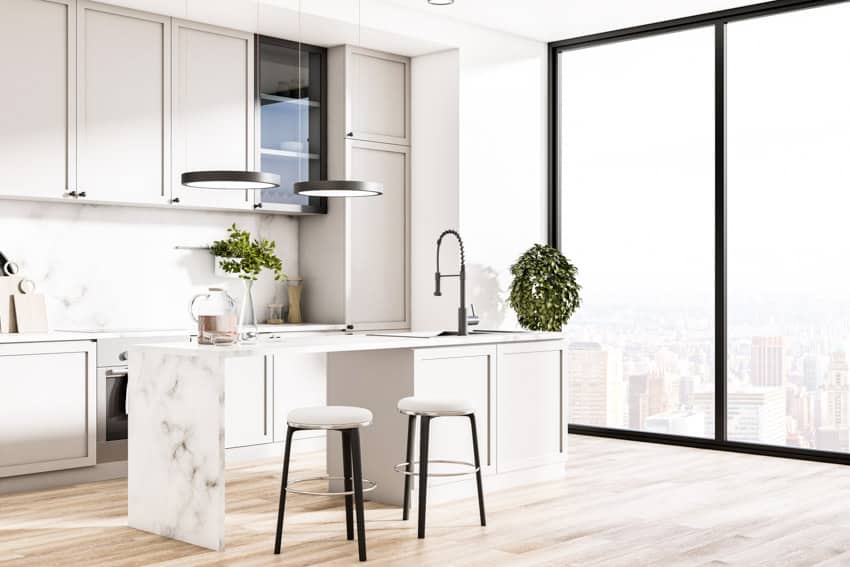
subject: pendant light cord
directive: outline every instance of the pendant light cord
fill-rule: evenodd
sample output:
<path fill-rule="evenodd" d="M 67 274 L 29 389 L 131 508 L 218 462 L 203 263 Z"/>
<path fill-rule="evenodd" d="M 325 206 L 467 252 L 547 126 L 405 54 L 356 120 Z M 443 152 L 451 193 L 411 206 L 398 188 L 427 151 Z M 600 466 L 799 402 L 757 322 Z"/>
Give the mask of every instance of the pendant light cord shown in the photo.
<path fill-rule="evenodd" d="M 297 134 L 299 143 L 298 147 L 305 151 L 302 153 L 307 155 L 309 160 L 309 144 L 304 144 L 302 129 L 302 114 L 304 110 L 301 104 L 302 98 L 302 42 L 303 38 L 302 19 L 302 0 L 298 0 L 298 36 L 297 85 L 298 91 L 296 105 L 298 130 Z M 302 181 L 302 164 L 304 157 L 302 154 L 297 160 L 297 181 Z"/>

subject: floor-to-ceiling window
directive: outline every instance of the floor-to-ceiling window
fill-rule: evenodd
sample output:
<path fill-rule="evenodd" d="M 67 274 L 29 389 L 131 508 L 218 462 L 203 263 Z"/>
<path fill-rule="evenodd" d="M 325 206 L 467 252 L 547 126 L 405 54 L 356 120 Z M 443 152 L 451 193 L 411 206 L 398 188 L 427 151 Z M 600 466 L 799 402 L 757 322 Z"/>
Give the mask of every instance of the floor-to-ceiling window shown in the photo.
<path fill-rule="evenodd" d="M 728 436 L 730 440 L 846 452 L 850 449 L 848 403 L 848 341 L 850 334 L 850 123 L 850 4 L 846 3 L 729 23 L 727 27 L 727 149 L 728 171 L 727 201 L 728 299 Z"/>
<path fill-rule="evenodd" d="M 562 249 L 579 268 L 584 304 L 567 328 L 570 344 L 568 355 L 569 412 L 572 423 L 698 436 L 713 436 L 714 330 L 714 30 L 709 27 L 562 52 L 560 60 L 562 231 Z M 702 401 L 698 408 L 692 401 L 697 394 Z"/>
<path fill-rule="evenodd" d="M 802 1 L 768 3 L 552 44 L 553 187 L 550 237 L 578 267 L 584 304 L 567 326 L 570 423 L 575 431 L 669 441 L 679 435 L 683 443 L 845 462 L 850 446 L 850 282 L 850 239 L 845 235 L 850 201 L 850 2 Z"/>

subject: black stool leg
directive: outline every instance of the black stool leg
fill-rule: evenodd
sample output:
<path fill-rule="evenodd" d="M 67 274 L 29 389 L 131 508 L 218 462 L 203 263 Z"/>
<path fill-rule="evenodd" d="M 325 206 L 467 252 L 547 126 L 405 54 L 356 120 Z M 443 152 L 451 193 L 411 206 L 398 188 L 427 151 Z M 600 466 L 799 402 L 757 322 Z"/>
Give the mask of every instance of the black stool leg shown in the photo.
<path fill-rule="evenodd" d="M 358 429 L 351 429 L 350 433 L 351 455 L 353 467 L 353 477 L 355 506 L 357 514 L 357 534 L 359 557 L 360 561 L 366 561 L 365 525 L 362 470 L 360 454 L 360 438 Z"/>
<path fill-rule="evenodd" d="M 344 484 L 344 490 L 349 493 L 352 492 L 352 455 L 349 430 L 344 430 L 341 432 L 342 438 L 343 464 Z M 354 540 L 353 514 L 353 495 L 347 494 L 345 498 L 346 530 L 347 540 Z"/>
<path fill-rule="evenodd" d="M 482 482 L 481 460 L 480 459 L 477 434 L 476 422 L 474 414 L 470 414 L 469 416 L 471 427 L 472 439 L 474 455 L 474 463 L 477 469 L 476 475 L 479 510 L 481 526 L 486 526 L 485 510 L 484 505 Z"/>
<path fill-rule="evenodd" d="M 410 414 L 409 418 L 406 451 L 406 461 L 408 464 L 405 470 L 409 473 L 413 470 L 413 452 L 415 432 L 416 416 Z M 410 490 L 411 475 L 406 473 L 404 480 L 403 515 L 403 520 L 409 520 Z"/>
<path fill-rule="evenodd" d="M 291 427 L 287 427 L 286 441 L 282 475 L 277 522 L 275 545 L 274 553 L 279 555 L 281 549 L 283 524 L 285 509 L 286 491 L 290 462 L 292 436 L 297 429 Z"/>
<path fill-rule="evenodd" d="M 428 459 L 430 422 L 432 418 L 428 416 L 421 416 L 419 466 L 419 497 L 418 520 L 418 539 L 424 539 L 425 535 L 426 507 L 428 476 Z"/>

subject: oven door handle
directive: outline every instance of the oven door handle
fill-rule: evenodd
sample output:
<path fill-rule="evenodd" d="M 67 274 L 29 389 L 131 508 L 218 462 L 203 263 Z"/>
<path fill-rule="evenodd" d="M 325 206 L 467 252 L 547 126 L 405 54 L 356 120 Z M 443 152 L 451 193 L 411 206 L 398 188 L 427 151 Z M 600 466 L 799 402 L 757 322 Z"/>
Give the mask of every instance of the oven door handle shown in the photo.
<path fill-rule="evenodd" d="M 108 369 L 105 373 L 105 378 L 124 378 L 128 377 L 128 370 L 118 370 Z"/>

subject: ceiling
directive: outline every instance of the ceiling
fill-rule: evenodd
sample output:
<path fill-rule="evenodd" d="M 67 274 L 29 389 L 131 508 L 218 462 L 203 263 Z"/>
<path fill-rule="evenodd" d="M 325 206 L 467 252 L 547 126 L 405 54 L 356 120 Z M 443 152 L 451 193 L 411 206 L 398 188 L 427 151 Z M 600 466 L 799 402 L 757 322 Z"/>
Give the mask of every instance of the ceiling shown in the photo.
<path fill-rule="evenodd" d="M 431 6 L 424 0 L 388 0 L 414 10 L 423 10 L 435 14 L 545 42 L 681 17 L 751 4 L 756 2 L 740 0 L 456 0 L 451 6 Z"/>

